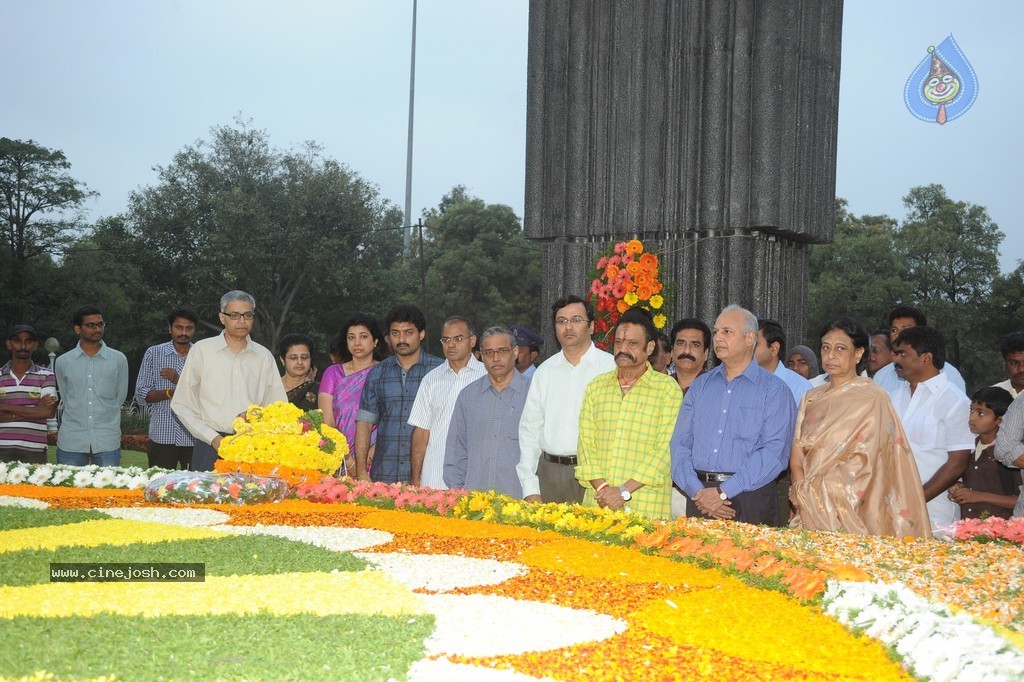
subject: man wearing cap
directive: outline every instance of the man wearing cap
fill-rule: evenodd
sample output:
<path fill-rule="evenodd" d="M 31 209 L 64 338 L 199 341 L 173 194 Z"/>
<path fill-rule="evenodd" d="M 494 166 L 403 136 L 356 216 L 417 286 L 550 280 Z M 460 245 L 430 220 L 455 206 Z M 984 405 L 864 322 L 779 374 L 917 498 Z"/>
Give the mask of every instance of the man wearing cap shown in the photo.
<path fill-rule="evenodd" d="M 123 353 L 107 346 L 103 340 L 106 324 L 101 311 L 95 307 L 85 306 L 75 312 L 72 319 L 75 332 L 80 340 L 76 347 L 59 356 L 55 363 L 55 377 L 64 406 L 58 435 L 57 452 L 58 463 L 80 466 L 95 464 L 101 466 L 119 466 L 121 461 L 120 442 L 121 407 L 127 397 L 128 385 L 128 363 Z"/>
<path fill-rule="evenodd" d="M 0 368 L 0 461 L 5 462 L 17 461 L 42 464 L 47 462 L 47 420 L 55 414 L 57 403 L 55 378 L 51 370 L 34 364 L 32 357 L 39 344 L 38 334 L 31 326 L 20 324 L 11 328 L 7 334 L 6 347 L 11 353 L 11 360 Z"/>
<path fill-rule="evenodd" d="M 514 367 L 526 378 L 531 378 L 536 370 L 535 362 L 544 343 L 544 339 L 529 328 L 522 325 L 513 325 L 508 328 L 512 333 L 518 349 Z"/>
<path fill-rule="evenodd" d="M 519 427 L 521 457 L 517 469 L 525 501 L 533 502 L 582 502 L 584 491 L 575 476 L 579 438 L 580 412 L 586 387 L 596 376 L 616 369 L 616 362 L 612 355 L 597 348 L 590 339 L 594 330 L 595 312 L 592 304 L 577 296 L 569 296 L 555 302 L 551 308 L 556 336 L 562 350 L 543 362 L 532 378 Z"/>

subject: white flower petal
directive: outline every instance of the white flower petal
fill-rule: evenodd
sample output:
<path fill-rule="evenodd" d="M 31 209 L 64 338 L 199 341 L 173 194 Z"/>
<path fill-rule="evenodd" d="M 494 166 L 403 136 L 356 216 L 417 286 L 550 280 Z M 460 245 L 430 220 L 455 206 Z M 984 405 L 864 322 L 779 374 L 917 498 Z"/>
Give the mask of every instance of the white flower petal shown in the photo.
<path fill-rule="evenodd" d="M 297 527 L 273 525 L 238 526 L 226 525 L 213 526 L 213 529 L 236 534 L 267 534 L 303 542 L 335 551 L 350 552 L 392 542 L 393 535 L 384 531 L 365 529 L 334 527 Z"/>
<path fill-rule="evenodd" d="M 0 496 L 0 506 L 17 507 L 39 509 L 45 509 L 50 507 L 49 503 L 39 500 L 28 498 L 12 496 Z"/>
<path fill-rule="evenodd" d="M 449 555 L 432 555 L 365 552 L 357 555 L 365 559 L 410 589 L 422 589 L 435 592 L 444 592 L 459 588 L 498 584 L 527 572 L 527 567 L 517 563 Z"/>
<path fill-rule="evenodd" d="M 170 508 L 160 507 L 118 508 L 98 508 L 94 510 L 120 519 L 155 522 L 171 525 L 191 527 L 210 526 L 227 522 L 231 517 L 227 514 L 215 510 L 199 508 Z"/>

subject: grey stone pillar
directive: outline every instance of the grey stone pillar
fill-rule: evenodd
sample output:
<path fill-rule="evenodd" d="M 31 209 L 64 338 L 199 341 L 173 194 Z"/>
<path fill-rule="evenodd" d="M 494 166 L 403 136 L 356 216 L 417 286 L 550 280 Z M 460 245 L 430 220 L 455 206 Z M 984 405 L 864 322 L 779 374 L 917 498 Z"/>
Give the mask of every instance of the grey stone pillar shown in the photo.
<path fill-rule="evenodd" d="M 586 276 L 598 251 L 621 239 L 639 237 L 662 257 L 662 278 L 674 287 L 670 320 L 696 315 L 711 324 L 720 308 L 733 301 L 780 322 L 795 341 L 803 336 L 809 244 L 830 242 L 833 236 L 842 0 L 530 0 L 525 222 L 526 237 L 545 245 L 542 314 L 545 338 L 553 339 L 549 303 L 566 293 L 586 294 Z"/>

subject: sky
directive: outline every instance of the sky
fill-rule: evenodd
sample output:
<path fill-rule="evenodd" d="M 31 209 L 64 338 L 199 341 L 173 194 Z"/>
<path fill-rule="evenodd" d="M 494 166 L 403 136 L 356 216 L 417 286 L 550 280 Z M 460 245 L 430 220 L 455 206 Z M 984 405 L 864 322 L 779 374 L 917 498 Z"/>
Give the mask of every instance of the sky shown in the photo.
<path fill-rule="evenodd" d="M 0 62 L 9 66 L 0 100 L 0 136 L 33 141 L 65 152 L 73 175 L 101 194 L 87 206 L 90 220 L 124 211 L 131 191 L 157 182 L 155 167 L 168 165 L 176 152 L 241 116 L 268 133 L 272 145 L 285 149 L 311 140 L 379 188 L 383 197 L 404 208 L 412 0 L 90 0 L 0 0 L 0 11 L 9 29 L 0 43 Z M 1024 233 L 1016 200 L 1024 187 L 1024 138 L 1019 129 L 1024 98 L 1015 58 L 1024 5 L 1016 0 L 980 0 L 970 3 L 941 0 L 846 0 L 844 12 L 836 194 L 847 199 L 851 213 L 905 217 L 902 197 L 914 186 L 940 182 L 951 198 L 985 206 L 1006 236 L 1001 249 L 1000 267 L 1008 272 L 1024 257 Z M 522 217 L 524 200 L 528 7 L 527 0 L 420 0 L 418 6 L 412 215 L 414 219 L 459 183 L 487 202 L 508 204 Z M 903 106 L 903 85 L 919 61 L 952 32 L 981 82 L 972 110 L 943 126 L 918 121 Z"/>

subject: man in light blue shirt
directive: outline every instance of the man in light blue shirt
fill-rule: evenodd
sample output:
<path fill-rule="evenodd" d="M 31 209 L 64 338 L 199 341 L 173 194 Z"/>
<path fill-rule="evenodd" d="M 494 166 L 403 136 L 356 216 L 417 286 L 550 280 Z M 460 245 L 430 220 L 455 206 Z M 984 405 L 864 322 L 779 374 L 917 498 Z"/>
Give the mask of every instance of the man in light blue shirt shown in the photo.
<path fill-rule="evenodd" d="M 128 386 L 128 367 L 126 357 L 120 352 L 107 346 L 103 341 L 106 323 L 100 310 L 90 305 L 77 309 L 73 316 L 74 330 L 80 340 L 76 347 L 59 356 L 55 363 L 55 376 L 64 408 L 58 435 L 57 452 L 57 463 L 82 466 L 92 463 L 101 466 L 120 466 L 121 408 L 127 396 Z"/>
<path fill-rule="evenodd" d="M 785 383 L 754 361 L 753 353 L 758 334 L 757 320 L 750 312 L 732 304 L 724 309 L 715 322 L 713 347 L 722 365 L 696 378 L 687 393 L 671 442 L 672 478 L 688 497 L 687 514 L 772 525 L 779 525 L 776 498 L 776 479 L 788 464 L 796 416 L 796 406 Z"/>
<path fill-rule="evenodd" d="M 799 374 L 785 366 L 781 359 L 785 357 L 786 341 L 784 332 L 780 324 L 773 320 L 762 320 L 758 322 L 758 337 L 754 352 L 755 358 L 760 366 L 782 379 L 791 391 L 796 405 L 798 406 L 803 396 L 812 386 L 811 382 Z"/>

